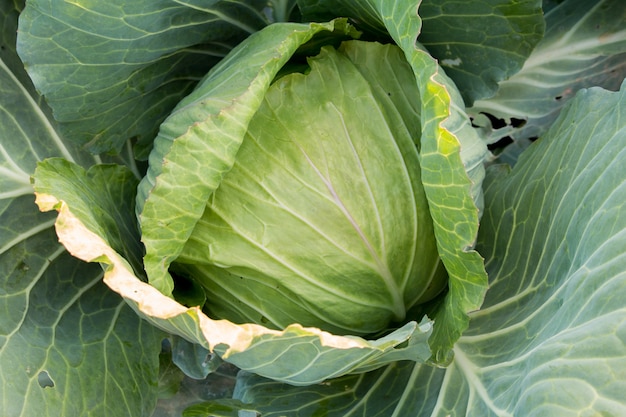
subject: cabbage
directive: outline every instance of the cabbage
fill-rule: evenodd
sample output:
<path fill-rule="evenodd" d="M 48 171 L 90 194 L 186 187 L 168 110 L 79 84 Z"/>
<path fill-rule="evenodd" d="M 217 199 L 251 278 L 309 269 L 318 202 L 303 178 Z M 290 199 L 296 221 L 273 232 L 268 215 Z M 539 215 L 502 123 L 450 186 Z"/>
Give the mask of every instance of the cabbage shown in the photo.
<path fill-rule="evenodd" d="M 235 162 L 207 203 L 206 208 L 178 259 L 181 271 L 200 282 L 207 292 L 208 309 L 212 316 L 242 323 L 253 322 L 280 329 L 294 323 L 316 327 L 336 333 L 364 335 L 384 330 L 390 323 L 404 321 L 408 309 L 438 295 L 446 285 L 447 276 L 438 256 L 431 217 L 421 181 L 419 162 L 415 139 L 419 140 L 419 116 L 406 98 L 419 96 L 412 70 L 397 46 L 350 40 L 340 48 L 324 47 L 319 56 L 309 60 L 310 70 L 305 74 L 293 73 L 274 81 L 250 124 Z M 382 56 L 392 72 L 379 74 L 383 68 L 374 61 Z M 368 79 L 386 79 L 396 84 L 395 90 Z"/>

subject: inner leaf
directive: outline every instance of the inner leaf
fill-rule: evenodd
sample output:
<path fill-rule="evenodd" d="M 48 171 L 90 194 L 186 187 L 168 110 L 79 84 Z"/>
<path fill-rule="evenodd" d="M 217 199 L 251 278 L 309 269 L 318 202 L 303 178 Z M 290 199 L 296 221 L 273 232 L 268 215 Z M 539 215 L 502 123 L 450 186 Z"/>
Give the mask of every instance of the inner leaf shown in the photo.
<path fill-rule="evenodd" d="M 397 47 L 349 41 L 340 52 L 324 47 L 320 56 L 310 61 L 311 71 L 307 74 L 292 74 L 279 79 L 267 93 L 263 104 L 252 121 L 234 166 L 212 196 L 202 217 L 178 260 L 181 269 L 202 282 L 208 293 L 208 308 L 215 316 L 239 322 L 255 322 L 279 328 L 295 322 L 339 333 L 366 334 L 383 330 L 390 322 L 404 320 L 407 308 L 435 297 L 446 284 L 445 275 L 439 264 L 430 216 L 421 183 L 417 151 L 414 142 L 416 121 L 402 118 L 416 113 L 398 108 L 384 88 L 370 85 L 369 79 L 393 77 L 402 80 L 406 97 L 418 97 L 412 71 Z M 387 53 L 393 70 L 372 78 L 371 73 L 385 68 L 360 68 L 372 62 L 360 56 L 377 56 Z"/>

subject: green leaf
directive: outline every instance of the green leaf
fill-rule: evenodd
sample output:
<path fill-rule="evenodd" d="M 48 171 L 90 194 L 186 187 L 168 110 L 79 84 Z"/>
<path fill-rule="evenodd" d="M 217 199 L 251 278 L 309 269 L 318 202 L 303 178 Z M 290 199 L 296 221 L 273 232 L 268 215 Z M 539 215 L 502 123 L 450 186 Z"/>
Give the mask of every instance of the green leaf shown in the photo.
<path fill-rule="evenodd" d="M 60 200 L 72 206 L 72 211 L 88 228 L 105 237 L 108 244 L 121 253 L 130 264 L 137 275 L 143 273 L 141 259 L 143 252 L 140 242 L 138 227 L 134 216 L 134 198 L 138 180 L 128 168 L 120 165 L 96 165 L 87 170 L 63 158 L 51 158 L 39 164 L 34 177 L 34 186 L 39 207 L 43 212 L 54 209 L 61 210 L 57 205 Z"/>
<path fill-rule="evenodd" d="M 202 379 L 197 379 L 188 377 L 184 377 L 175 395 L 168 398 L 162 398 L 158 401 L 156 410 L 151 417 L 167 417 L 182 416 L 185 409 L 194 404 L 209 400 L 223 401 L 232 396 L 238 370 L 234 366 L 227 364 L 223 364 L 218 369 Z"/>
<path fill-rule="evenodd" d="M 73 256 L 89 262 L 98 262 L 106 266 L 103 280 L 112 289 L 122 295 L 135 311 L 149 322 L 172 334 L 176 334 L 205 347 L 227 361 L 243 369 L 296 385 L 307 385 L 364 368 L 376 367 L 400 359 L 424 361 L 431 355 L 426 343 L 432 330 L 432 322 L 426 319 L 421 323 L 410 322 L 387 336 L 371 341 L 351 336 L 335 336 L 315 328 L 304 328 L 296 323 L 280 332 L 251 324 L 238 325 L 224 320 L 211 320 L 197 307 L 187 308 L 164 295 L 155 288 L 136 277 L 129 261 L 119 254 L 128 252 L 129 246 L 119 240 L 118 230 L 122 231 L 126 239 L 132 240 L 132 211 L 120 204 L 130 198 L 133 187 L 129 170 L 115 165 L 97 165 L 86 171 L 74 164 L 59 158 L 40 163 L 35 176 L 37 202 L 42 210 L 57 210 L 56 230 L 60 241 Z M 112 217 L 121 227 L 111 228 Z M 120 209 L 113 208 L 114 201 Z"/>
<path fill-rule="evenodd" d="M 250 121 L 275 75 L 298 48 L 318 33 L 336 30 L 343 37 L 355 32 L 342 21 L 325 24 L 297 24 L 285 23 L 272 25 L 251 36 L 210 72 L 193 93 L 186 97 L 162 125 L 149 160 L 150 168 L 140 184 L 137 199 L 137 210 L 141 225 L 142 239 L 146 247 L 145 267 L 151 284 L 166 294 L 171 294 L 174 285 L 167 269 L 179 254 L 203 211 L 210 195 L 216 189 L 225 173 L 231 168 Z"/>
<path fill-rule="evenodd" d="M 626 375 L 619 370 L 626 369 L 626 311 L 623 306 L 626 295 L 626 221 L 624 200 L 626 179 L 622 165 L 626 152 L 626 82 L 616 94 L 597 88 L 580 91 L 546 134 L 524 154 L 512 172 L 507 175 L 494 171 L 486 183 L 486 197 L 490 203 L 485 212 L 478 247 L 487 259 L 486 265 L 491 277 L 490 288 L 482 310 L 472 316 L 472 326 L 460 341 L 457 350 L 464 355 L 458 366 L 460 372 L 476 369 L 485 388 L 493 392 L 505 384 L 516 388 L 496 403 L 501 407 L 510 409 L 512 415 L 543 415 L 560 406 L 562 415 L 578 415 L 580 410 L 587 409 L 610 415 L 624 415 L 626 407 L 618 387 L 626 384 Z"/>
<path fill-rule="evenodd" d="M 412 5 L 401 7 L 396 3 L 371 0 L 386 28 L 403 51 L 415 74 L 422 104 L 421 119 L 420 161 L 423 185 L 428 199 L 440 256 L 449 274 L 449 291 L 443 302 L 436 306 L 437 310 L 431 317 L 437 323 L 430 341 L 434 363 L 446 364 L 451 360 L 451 348 L 468 324 L 467 313 L 480 308 L 487 286 L 487 278 L 481 256 L 473 249 L 478 229 L 479 210 L 482 205 L 482 181 L 484 174 L 483 161 L 486 155 L 486 148 L 472 127 L 467 116 L 464 112 L 461 98 L 453 83 L 445 76 L 435 60 L 415 41 L 421 25 L 420 19 Z"/>
<path fill-rule="evenodd" d="M 259 417 L 260 415 L 256 410 L 248 408 L 245 404 L 238 400 L 228 399 L 221 399 L 208 402 L 195 404 L 184 410 L 183 417 Z"/>
<path fill-rule="evenodd" d="M 297 0 L 269 0 L 269 8 L 271 12 L 270 19 L 271 22 L 278 22 L 299 21 L 299 10 L 297 6 Z"/>
<path fill-rule="evenodd" d="M 199 78 L 241 40 L 267 24 L 262 11 L 267 2 L 259 0 L 219 1 L 199 1 L 147 0 L 128 2 L 124 0 L 102 0 L 86 3 L 31 0 L 21 15 L 18 50 L 38 90 L 46 97 L 65 136 L 96 153 L 120 150 L 129 137 L 139 141 L 148 149 L 160 123 L 181 98 L 191 90 Z"/>
<path fill-rule="evenodd" d="M 400 34 L 410 36 L 420 35 L 418 39 L 439 62 L 458 87 L 466 104 L 470 105 L 477 99 L 492 96 L 497 90 L 498 82 L 508 78 L 519 70 L 535 46 L 542 38 L 544 26 L 540 0 L 525 0 L 512 2 L 508 0 L 488 0 L 479 2 L 428 0 L 403 0 L 390 3 L 389 16 L 400 16 L 399 10 L 407 12 L 403 19 L 412 20 L 418 13 L 422 20 L 421 32 Z M 352 18 L 360 29 L 368 29 L 384 36 L 387 25 L 380 13 L 379 0 L 371 0 L 362 2 L 327 0 L 298 0 L 305 18 L 315 20 L 328 20 L 334 17 L 343 16 Z M 396 42 L 396 36 L 389 31 Z M 393 19 L 397 24 L 402 20 Z"/>
<path fill-rule="evenodd" d="M 475 100 L 493 96 L 498 88 L 498 83 L 509 78 L 520 70 L 526 60 L 543 36 L 545 26 L 540 0 L 523 0 L 519 1 L 501 0 L 473 1 L 474 2 L 451 0 L 446 1 L 434 0 L 423 0 L 418 12 L 422 19 L 423 25 L 419 40 L 438 61 L 450 78 L 454 81 L 461 93 L 466 105 L 470 106 Z"/>
<path fill-rule="evenodd" d="M 161 400 L 166 399 L 170 399 L 175 396 L 178 392 L 185 375 L 172 361 L 172 351 L 163 349 L 159 357 L 159 378 L 158 382 L 159 392 L 158 396 Z"/>
<path fill-rule="evenodd" d="M 526 151 L 514 169 L 492 167 L 486 181 L 486 206 L 477 247 L 485 256 L 491 284 L 483 308 L 471 314 L 470 326 L 454 347 L 455 357 L 446 369 L 407 362 L 398 362 L 367 374 L 347 376 L 306 388 L 288 386 L 252 375 L 241 375 L 234 395 L 246 408 L 259 410 L 264 417 L 316 415 L 418 416 L 455 417 L 480 415 L 488 417 L 537 416 L 624 415 L 626 411 L 622 388 L 626 382 L 626 308 L 626 217 L 625 212 L 626 178 L 623 163 L 626 153 L 626 86 L 616 93 L 596 88 L 580 91 L 547 134 Z"/>
<path fill-rule="evenodd" d="M 35 335 L 40 334 L 42 328 L 50 328 L 49 340 L 26 339 L 27 345 L 47 343 L 51 346 L 40 353 L 53 358 L 45 369 L 56 387 L 55 374 L 58 379 L 58 391 L 53 392 L 42 402 L 42 406 L 64 410 L 63 415 L 81 415 L 81 406 L 99 415 L 116 415 L 130 413 L 149 416 L 156 402 L 158 359 L 162 334 L 139 318 L 118 295 L 107 289 L 102 283 L 102 270 L 69 257 L 56 243 L 51 229 L 48 241 L 65 262 L 60 262 L 58 267 L 48 266 L 45 275 L 49 277 L 42 282 L 37 281 L 28 299 L 35 301 L 36 311 L 45 318 L 39 318 L 42 324 L 34 323 Z M 111 241 L 127 254 L 128 258 L 136 262 L 140 260 L 141 250 L 137 244 L 138 236 L 132 206 L 137 180 L 129 169 L 115 165 L 96 165 L 88 171 L 62 158 L 54 158 L 40 163 L 35 174 L 35 188 L 37 192 L 37 204 L 46 210 L 56 207 L 62 209 L 48 193 L 55 191 L 82 212 L 94 211 L 104 217 Z M 28 334 L 29 326 L 22 326 L 19 334 Z M 88 398 L 84 404 L 76 399 L 84 396 Z M 82 245 L 81 236 L 75 236 L 77 244 Z M 104 384 L 104 399 L 100 386 Z M 93 375 L 102 375 L 103 381 Z M 57 229 L 64 226 L 56 222 Z M 84 357 L 93 358 L 85 362 Z M 88 219 L 93 225 L 93 218 Z"/>
<path fill-rule="evenodd" d="M 240 401 L 239 408 L 247 410 L 255 410 L 264 417 L 291 416 L 295 417 L 314 416 L 336 417 L 353 416 L 382 417 L 392 416 L 415 417 L 426 415 L 446 417 L 446 413 L 437 413 L 437 396 L 427 397 L 429 391 L 441 387 L 445 373 L 443 369 L 412 363 L 408 361 L 401 361 L 369 373 L 346 376 L 308 387 L 293 387 L 244 372 L 238 375 L 236 388 L 233 396 L 235 401 Z M 207 416 L 201 412 L 209 409 L 214 402 L 210 401 L 189 408 L 190 416 Z M 466 416 L 462 412 L 457 414 L 453 408 L 447 416 Z"/>
<path fill-rule="evenodd" d="M 156 400 L 156 380 L 160 334 L 136 316 L 120 297 L 102 284 L 102 270 L 99 266 L 86 264 L 70 256 L 59 243 L 53 228 L 54 217 L 37 209 L 30 180 L 38 161 L 51 156 L 63 157 L 86 165 L 93 164 L 97 159 L 68 145 L 59 134 L 55 124 L 29 80 L 15 51 L 15 40 L 18 14 L 22 6 L 21 2 L 2 1 L 0 5 L 0 314 L 0 416 L 118 416 L 122 415 L 149 416 Z"/>
<path fill-rule="evenodd" d="M 482 180 L 484 176 L 483 162 L 487 154 L 486 148 L 463 110 L 463 101 L 456 87 L 434 60 L 423 48 L 415 43 L 421 29 L 421 20 L 417 13 L 418 1 L 389 2 L 370 0 L 365 2 L 299 2 L 305 17 L 316 17 L 332 15 L 345 15 L 353 18 L 366 28 L 373 28 L 378 31 L 385 30 L 403 50 L 414 71 L 421 97 L 421 135 L 420 150 L 422 177 L 433 219 L 441 257 L 450 275 L 450 291 L 444 302 L 427 308 L 430 312 L 434 307 L 438 310 L 434 317 L 437 322 L 431 342 L 434 362 L 442 363 L 450 361 L 450 349 L 468 323 L 467 313 L 480 307 L 487 284 L 487 280 L 481 257 L 471 249 L 475 243 L 482 201 Z"/>
<path fill-rule="evenodd" d="M 10 0 L 3 2 L 0 6 L 0 59 L 10 70 L 13 74 L 22 84 L 27 85 L 31 84 L 30 80 L 23 68 L 23 64 L 19 59 L 16 52 L 16 43 L 17 21 L 20 13 L 24 7 L 25 0 Z"/>
<path fill-rule="evenodd" d="M 197 379 L 205 379 L 208 375 L 216 370 L 222 362 L 217 356 L 213 355 L 206 349 L 199 344 L 193 343 L 177 336 L 171 336 L 170 339 L 172 355 L 172 361 L 188 376 Z"/>
<path fill-rule="evenodd" d="M 622 81 L 626 76 L 626 29 L 624 23 L 626 12 L 626 3 L 620 0 L 605 0 L 594 2 L 592 7 L 584 0 L 566 0 L 553 8 L 545 15 L 547 27 L 545 37 L 537 46 L 519 73 L 502 82 L 496 95 L 489 99 L 476 101 L 469 111 L 474 119 L 474 123 L 483 126 L 488 142 L 493 143 L 507 136 L 521 143 L 526 139 L 541 137 L 554 122 L 562 108 L 581 88 L 599 86 L 612 90 L 618 90 Z M 486 113 L 501 119 L 507 126 L 497 129 L 480 113 Z M 513 119 L 518 119 L 521 123 L 515 124 Z"/>

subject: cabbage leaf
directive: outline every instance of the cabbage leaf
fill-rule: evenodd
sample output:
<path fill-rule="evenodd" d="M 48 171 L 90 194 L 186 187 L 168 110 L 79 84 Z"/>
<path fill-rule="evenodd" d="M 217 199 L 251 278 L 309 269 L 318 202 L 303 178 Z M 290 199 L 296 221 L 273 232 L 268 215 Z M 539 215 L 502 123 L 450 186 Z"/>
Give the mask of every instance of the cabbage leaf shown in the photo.
<path fill-rule="evenodd" d="M 591 8 L 585 0 L 570 0 L 559 4 L 545 14 L 547 29 L 544 37 L 527 59 L 520 71 L 500 83 L 497 93 L 492 97 L 476 101 L 468 111 L 472 116 L 475 124 L 483 127 L 485 138 L 490 144 L 509 136 L 523 150 L 529 139 L 542 136 L 555 121 L 564 105 L 573 98 L 579 89 L 600 86 L 610 90 L 618 90 L 621 84 L 626 66 L 626 29 L 620 0 L 603 0 L 595 2 Z M 486 113 L 504 122 L 504 126 L 496 128 L 489 120 L 485 120 Z M 515 158 L 507 158 L 506 162 L 514 163 Z M 513 118 L 520 121 L 517 125 L 513 125 Z"/>
<path fill-rule="evenodd" d="M 191 94 L 181 101 L 161 127 L 149 159 L 150 165 L 147 173 L 140 183 L 137 198 L 137 212 L 141 224 L 142 240 L 146 248 L 144 264 L 150 283 L 166 294 L 171 294 L 174 285 L 167 268 L 178 256 L 203 212 L 208 198 L 218 186 L 224 174 L 230 170 L 250 120 L 256 112 L 267 89 L 278 72 L 299 47 L 311 39 L 316 33 L 336 30 L 343 36 L 358 36 L 343 20 L 325 24 L 298 24 L 288 23 L 270 26 L 250 37 L 207 75 Z"/>
<path fill-rule="evenodd" d="M 30 178 L 38 162 L 54 155 L 87 166 L 103 161 L 100 157 L 84 152 L 63 138 L 47 107 L 32 85 L 15 51 L 15 39 L 19 5 L 5 0 L 0 5 L 0 370 L 0 415 L 13 417 L 93 415 L 115 417 L 122 415 L 149 415 L 156 405 L 157 397 L 158 358 L 162 333 L 138 317 L 122 299 L 102 282 L 103 271 L 98 265 L 85 263 L 71 256 L 59 242 L 54 228 L 55 216 L 40 212 L 35 204 Z M 130 196 L 123 196 L 115 201 L 132 201 L 137 180 L 133 175 L 125 178 Z"/>
<path fill-rule="evenodd" d="M 90 2 L 88 6 L 77 2 L 29 0 L 20 18 L 20 37 L 18 41 L 18 51 L 38 91 L 45 96 L 65 137 L 95 153 L 118 152 L 129 139 L 140 142 L 140 155 L 146 157 L 158 126 L 178 102 L 190 92 L 200 78 L 243 39 L 268 24 L 262 10 L 266 2 L 259 0 L 219 1 L 186 1 L 156 0 Z"/>
<path fill-rule="evenodd" d="M 249 371 L 296 385 L 308 385 L 361 369 L 367 369 L 400 359 L 410 359 L 424 362 L 429 358 L 430 352 L 427 341 L 432 331 L 432 321 L 425 319 L 420 323 L 410 322 L 389 335 L 370 341 L 353 336 L 338 336 L 313 328 L 305 328 L 297 323 L 280 331 L 253 324 L 238 325 L 225 320 L 212 320 L 197 307 L 188 308 L 167 297 L 135 275 L 121 242 L 132 237 L 128 232 L 130 227 L 120 229 L 121 234 L 105 227 L 110 218 L 101 208 L 113 202 L 101 189 L 108 188 L 121 192 L 128 185 L 122 181 L 110 181 L 116 178 L 122 178 L 128 174 L 113 165 L 98 165 L 87 171 L 64 159 L 56 158 L 41 163 L 37 168 L 35 186 L 38 204 L 43 211 L 56 210 L 60 213 L 55 225 L 61 242 L 76 257 L 88 262 L 97 262 L 107 265 L 103 279 L 108 286 L 121 295 L 145 319 L 168 333 L 177 334 L 218 354 L 223 359 Z M 124 217 L 118 220 L 121 224 L 134 225 L 132 211 L 122 211 Z M 100 182 L 105 178 L 109 178 L 105 186 Z"/>
<path fill-rule="evenodd" d="M 541 8 L 542 0 L 524 0 L 512 2 L 508 0 L 487 0 L 476 2 L 430 0 L 403 0 L 390 3 L 386 13 L 395 21 L 405 12 L 404 19 L 411 20 L 418 14 L 422 22 L 418 40 L 440 64 L 458 87 L 466 104 L 471 105 L 475 100 L 493 96 L 498 88 L 498 83 L 519 71 L 536 44 L 541 40 L 545 27 Z M 338 16 L 352 17 L 360 29 L 371 31 L 385 38 L 391 33 L 380 8 L 385 2 L 378 0 L 359 1 L 343 0 L 297 0 L 306 18 L 325 20 Z"/>

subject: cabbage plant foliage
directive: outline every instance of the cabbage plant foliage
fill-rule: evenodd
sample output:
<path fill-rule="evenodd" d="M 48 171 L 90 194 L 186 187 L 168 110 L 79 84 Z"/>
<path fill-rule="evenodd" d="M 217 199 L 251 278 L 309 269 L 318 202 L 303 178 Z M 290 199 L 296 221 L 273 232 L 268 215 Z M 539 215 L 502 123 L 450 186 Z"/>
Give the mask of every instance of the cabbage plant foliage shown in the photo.
<path fill-rule="evenodd" d="M 141 0 L 77 1 L 9 0 L 0 6 L 0 416 L 172 416 L 535 416 L 626 415 L 626 198 L 624 162 L 626 155 L 626 6 L 617 0 L 516 1 L 490 0 L 480 2 L 308 0 Z"/>

